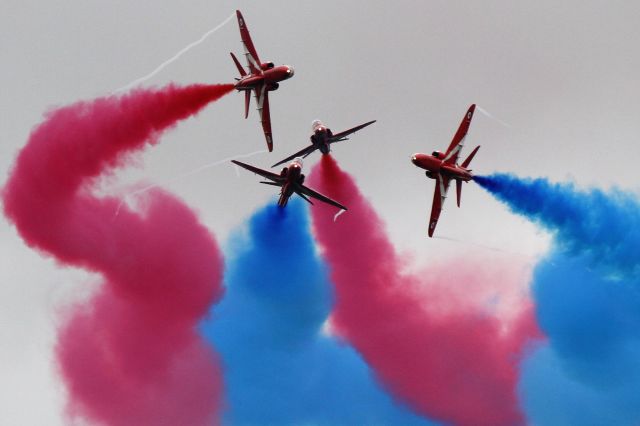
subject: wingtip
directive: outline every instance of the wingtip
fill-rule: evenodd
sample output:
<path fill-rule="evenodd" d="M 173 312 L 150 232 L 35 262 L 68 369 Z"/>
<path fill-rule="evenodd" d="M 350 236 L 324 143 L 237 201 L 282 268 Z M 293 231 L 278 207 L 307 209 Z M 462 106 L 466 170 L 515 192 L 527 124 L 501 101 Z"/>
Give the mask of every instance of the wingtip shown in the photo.
<path fill-rule="evenodd" d="M 239 27 L 241 32 L 242 32 L 243 29 L 246 29 L 246 24 L 245 26 L 244 18 L 240 10 L 236 10 L 236 15 Z"/>
<path fill-rule="evenodd" d="M 271 133 L 269 132 L 270 133 L 265 133 L 265 138 L 269 152 L 272 152 L 273 150 L 273 141 Z"/>

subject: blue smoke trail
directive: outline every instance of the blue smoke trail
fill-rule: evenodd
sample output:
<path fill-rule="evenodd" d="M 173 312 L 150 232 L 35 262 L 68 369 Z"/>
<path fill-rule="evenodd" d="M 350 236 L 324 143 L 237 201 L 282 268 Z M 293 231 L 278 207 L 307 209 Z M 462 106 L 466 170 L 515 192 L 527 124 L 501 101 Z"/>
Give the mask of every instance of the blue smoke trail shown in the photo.
<path fill-rule="evenodd" d="M 322 327 L 332 308 L 333 297 L 326 268 L 319 257 L 310 234 L 307 208 L 298 200 L 292 200 L 285 210 L 271 205 L 258 211 L 249 221 L 248 228 L 232 237 L 228 251 L 225 280 L 227 287 L 225 298 L 213 309 L 211 322 L 203 324 L 202 331 L 223 357 L 227 404 L 224 423 L 231 425 L 352 425 L 359 424 L 382 425 L 429 425 L 434 424 L 415 415 L 385 394 L 376 382 L 370 369 L 354 350 L 334 338 L 323 334 Z"/>
<path fill-rule="evenodd" d="M 640 420 L 640 202 L 635 195 L 616 190 L 606 192 L 598 189 L 580 190 L 571 184 L 551 183 L 545 179 L 521 179 L 505 173 L 486 177 L 476 177 L 476 181 L 509 207 L 514 212 L 522 215 L 549 230 L 554 235 L 552 251 L 535 268 L 532 287 L 538 321 L 549 341 L 538 345 L 522 364 L 519 391 L 521 401 L 531 423 L 543 425 L 600 425 L 604 424 L 637 425 Z"/>

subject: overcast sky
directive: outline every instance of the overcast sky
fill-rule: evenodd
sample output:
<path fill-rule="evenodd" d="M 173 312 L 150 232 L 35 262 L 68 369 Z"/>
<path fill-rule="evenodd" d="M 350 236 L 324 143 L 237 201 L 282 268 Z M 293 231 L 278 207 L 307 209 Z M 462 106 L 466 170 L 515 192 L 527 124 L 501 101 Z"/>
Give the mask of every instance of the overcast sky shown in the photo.
<path fill-rule="evenodd" d="M 428 267 L 429 259 L 483 246 L 533 257 L 544 251 L 548 238 L 532 225 L 511 214 L 472 182 L 464 186 L 461 210 L 449 199 L 435 233 L 461 242 L 425 238 L 434 183 L 408 161 L 412 153 L 446 149 L 467 107 L 474 102 L 495 118 L 476 112 L 463 157 L 477 144 L 483 145 L 472 164 L 475 173 L 507 172 L 604 187 L 614 185 L 638 193 L 640 66 L 640 3 L 625 1 L 514 2 L 510 1 L 305 1 L 289 2 L 207 1 L 175 2 L 81 1 L 47 2 L 0 0 L 0 41 L 2 94 L 0 98 L 0 183 L 5 181 L 15 156 L 47 109 L 79 100 L 104 95 L 144 75 L 231 15 L 237 7 L 242 10 L 261 59 L 294 66 L 296 75 L 270 97 L 275 150 L 245 160 L 264 168 L 308 144 L 311 121 L 319 117 L 336 132 L 372 119 L 379 121 L 333 150 L 340 164 L 351 172 L 383 218 L 397 247 L 412 252 L 418 265 Z M 82 272 L 61 267 L 27 248 L 4 217 L 0 219 L 0 424 L 61 424 L 65 390 L 56 377 L 52 354 L 58 307 L 85 294 L 93 278 Z M 186 200 L 221 242 L 257 207 L 273 199 L 274 193 L 249 173 L 236 173 L 228 163 L 184 177 L 180 176 L 199 167 L 229 157 L 264 149 L 264 141 L 255 109 L 245 121 L 242 96 L 234 92 L 168 134 L 159 146 L 145 153 L 138 169 L 125 171 L 110 190 L 138 181 L 158 182 Z M 150 80 L 147 85 L 231 82 L 237 73 L 228 53 L 243 51 L 235 19 Z M 320 157 L 314 154 L 304 165 L 307 170 Z"/>

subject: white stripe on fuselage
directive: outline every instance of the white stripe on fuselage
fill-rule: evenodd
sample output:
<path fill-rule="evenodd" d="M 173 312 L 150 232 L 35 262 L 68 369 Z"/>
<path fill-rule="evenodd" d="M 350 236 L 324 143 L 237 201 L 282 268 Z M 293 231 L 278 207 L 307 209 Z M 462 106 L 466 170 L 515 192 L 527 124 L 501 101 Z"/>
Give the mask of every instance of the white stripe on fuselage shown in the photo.
<path fill-rule="evenodd" d="M 448 188 L 444 186 L 444 180 L 443 175 L 439 174 L 438 182 L 440 186 L 441 198 L 441 210 L 445 202 L 443 201 L 445 201 Z"/>
<path fill-rule="evenodd" d="M 263 106 L 265 93 L 266 89 L 266 85 L 263 84 L 261 91 L 259 95 L 257 89 L 255 91 L 255 96 L 257 105 L 257 109 L 259 112 L 260 117 L 260 121 L 263 122 Z"/>
<path fill-rule="evenodd" d="M 466 134 L 461 140 L 457 146 L 452 149 L 450 153 L 447 155 L 443 161 L 444 162 L 448 161 L 451 158 L 455 155 L 461 150 L 464 145 L 464 142 L 466 138 Z"/>

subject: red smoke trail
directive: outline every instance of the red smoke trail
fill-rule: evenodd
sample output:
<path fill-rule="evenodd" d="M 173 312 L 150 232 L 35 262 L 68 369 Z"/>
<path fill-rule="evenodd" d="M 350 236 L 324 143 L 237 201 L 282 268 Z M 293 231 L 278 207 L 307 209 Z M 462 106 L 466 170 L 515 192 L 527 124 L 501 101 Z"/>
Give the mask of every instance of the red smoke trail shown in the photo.
<path fill-rule="evenodd" d="M 326 207 L 318 205 L 312 209 L 314 229 L 330 268 L 332 280 L 336 287 L 336 304 L 332 319 L 334 330 L 352 344 L 374 369 L 385 386 L 420 413 L 431 418 L 459 425 L 512 425 L 525 423 L 517 405 L 516 388 L 519 356 L 527 339 L 538 334 L 530 308 L 523 309 L 505 328 L 503 322 L 473 302 L 459 287 L 468 287 L 471 291 L 487 281 L 504 279 L 504 275 L 513 276 L 510 265 L 491 265 L 496 270 L 489 270 L 476 260 L 465 257 L 445 265 L 435 265 L 422 276 L 413 276 L 402 272 L 405 266 L 386 237 L 382 222 L 357 188 L 351 177 L 342 171 L 331 157 L 323 156 L 322 161 L 310 174 L 310 185 L 348 206 L 349 210 L 336 221 Z"/>
<path fill-rule="evenodd" d="M 114 197 L 97 198 L 90 193 L 92 183 L 109 169 L 126 165 L 127 155 L 157 141 L 160 134 L 231 91 L 233 85 L 193 85 L 184 88 L 171 86 L 158 90 L 138 90 L 120 97 L 106 97 L 61 108 L 48 113 L 45 121 L 35 129 L 19 155 L 3 193 L 5 215 L 14 222 L 27 245 L 52 255 L 61 263 L 84 268 L 102 275 L 104 284 L 86 305 L 71 309 L 60 332 L 56 355 L 69 393 L 69 414 L 109 425 L 204 425 L 216 422 L 221 396 L 221 381 L 215 355 L 194 329 L 212 303 L 221 296 L 222 259 L 215 240 L 181 201 L 160 190 L 149 192 L 139 213 L 124 207 L 114 219 L 120 200 Z"/>

